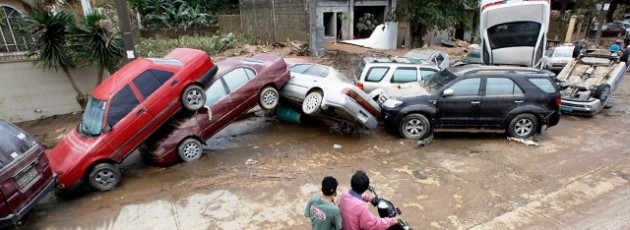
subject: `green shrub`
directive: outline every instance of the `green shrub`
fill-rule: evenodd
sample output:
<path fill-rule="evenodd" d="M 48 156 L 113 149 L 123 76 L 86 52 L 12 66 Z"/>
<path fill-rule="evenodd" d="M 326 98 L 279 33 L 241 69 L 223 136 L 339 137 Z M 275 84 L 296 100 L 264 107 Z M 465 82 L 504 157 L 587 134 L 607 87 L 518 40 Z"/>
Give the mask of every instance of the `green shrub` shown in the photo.
<path fill-rule="evenodd" d="M 224 35 L 217 34 L 212 36 L 184 36 L 179 38 L 179 45 L 177 39 L 166 38 L 162 37 L 148 38 L 141 38 L 135 47 L 138 56 L 145 57 L 162 57 L 175 48 L 192 48 L 202 50 L 211 55 L 234 47 L 237 43 L 238 39 L 232 32 L 228 34 Z"/>

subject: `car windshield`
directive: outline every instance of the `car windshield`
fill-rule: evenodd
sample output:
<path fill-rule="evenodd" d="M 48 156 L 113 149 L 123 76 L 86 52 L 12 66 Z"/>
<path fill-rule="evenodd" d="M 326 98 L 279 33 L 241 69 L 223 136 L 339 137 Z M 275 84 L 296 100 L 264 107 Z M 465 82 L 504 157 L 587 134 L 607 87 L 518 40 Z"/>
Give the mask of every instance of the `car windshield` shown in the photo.
<path fill-rule="evenodd" d="M 103 127 L 103 123 L 105 111 L 106 101 L 97 99 L 91 96 L 88 102 L 81 122 L 79 127 L 79 131 L 82 135 L 87 136 L 98 136 L 101 132 Z"/>
<path fill-rule="evenodd" d="M 567 57 L 572 57 L 573 51 L 572 49 L 556 49 L 556 52 L 554 53 L 554 57 L 558 57 L 563 58 Z"/>
<path fill-rule="evenodd" d="M 23 131 L 9 123 L 3 120 L 0 120 L 0 169 L 11 163 L 29 150 L 36 145 L 36 141 L 26 134 Z"/>
<path fill-rule="evenodd" d="M 354 83 L 352 79 L 348 77 L 344 74 L 334 69 L 329 69 L 329 73 L 328 76 L 329 78 L 333 78 L 347 83 L 350 84 L 354 85 Z"/>
<path fill-rule="evenodd" d="M 450 82 L 456 79 L 458 77 L 457 76 L 447 69 L 445 69 L 438 74 L 434 74 L 429 78 L 425 81 L 422 81 L 422 86 L 429 92 L 434 92 L 440 89 Z"/>
<path fill-rule="evenodd" d="M 536 46 L 541 26 L 541 24 L 537 22 L 526 22 L 513 22 L 496 25 L 489 28 L 487 30 L 491 48 L 493 49 L 497 49 L 509 47 L 516 47 L 525 46 L 532 47 Z"/>
<path fill-rule="evenodd" d="M 473 50 L 464 57 L 464 61 L 468 63 L 476 64 L 480 64 L 482 63 L 481 60 L 480 51 L 478 50 Z"/>

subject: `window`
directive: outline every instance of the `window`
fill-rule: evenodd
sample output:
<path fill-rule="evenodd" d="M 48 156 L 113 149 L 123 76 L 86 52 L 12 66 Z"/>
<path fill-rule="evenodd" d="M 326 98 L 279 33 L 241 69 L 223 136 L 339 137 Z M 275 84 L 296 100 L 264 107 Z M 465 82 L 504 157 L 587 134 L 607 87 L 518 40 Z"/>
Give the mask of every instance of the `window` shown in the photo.
<path fill-rule="evenodd" d="M 169 72 L 158 70 L 147 70 L 133 80 L 134 85 L 137 87 L 144 99 L 148 98 L 151 94 L 166 82 L 173 74 Z"/>
<path fill-rule="evenodd" d="M 14 160 L 32 148 L 35 147 L 36 141 L 19 129 L 6 121 L 0 120 L 0 169 L 9 164 Z"/>
<path fill-rule="evenodd" d="M 552 82 L 548 79 L 540 78 L 530 78 L 528 80 L 543 91 L 547 93 L 555 93 L 556 91 L 555 87 L 554 87 Z"/>
<path fill-rule="evenodd" d="M 372 67 L 374 68 L 370 68 L 365 78 L 365 81 L 370 82 L 380 82 L 388 71 L 390 69 L 387 67 Z"/>
<path fill-rule="evenodd" d="M 313 65 L 305 71 L 305 74 L 315 76 L 325 77 L 328 75 L 328 71 L 326 67 L 321 66 L 317 65 Z"/>
<path fill-rule="evenodd" d="M 417 81 L 417 69 L 415 68 L 399 68 L 397 69 L 396 69 L 392 77 L 391 82 L 394 83 L 404 83 Z"/>
<path fill-rule="evenodd" d="M 443 58 L 442 54 L 438 53 L 436 58 L 436 62 L 439 66 L 444 60 L 444 56 Z"/>
<path fill-rule="evenodd" d="M 510 79 L 504 78 L 487 78 L 486 89 L 486 96 L 507 95 L 522 95 L 524 94 L 521 88 L 517 85 Z"/>
<path fill-rule="evenodd" d="M 521 22 L 513 22 L 496 25 L 491 27 L 487 29 L 490 45 L 492 49 L 498 49 L 508 47 L 527 46 L 534 47 L 537 43 L 539 32 L 540 32 L 541 24 L 537 22 L 531 22 L 523 21 Z"/>
<path fill-rule="evenodd" d="M 139 103 L 138 99 L 134 94 L 129 85 L 127 85 L 112 98 L 108 113 L 107 121 L 107 125 L 113 126 L 119 121 L 129 114 Z"/>
<path fill-rule="evenodd" d="M 4 56 L 20 56 L 25 54 L 30 44 L 30 38 L 25 31 L 25 26 L 22 14 L 14 8 L 4 5 L 6 6 L 0 6 L 0 31 L 2 35 L 0 38 L 3 43 L 0 46 L 0 53 Z"/>
<path fill-rule="evenodd" d="M 255 77 L 256 75 L 254 70 L 248 68 L 244 68 L 244 70 L 246 73 L 248 78 L 251 79 Z"/>
<path fill-rule="evenodd" d="M 205 105 L 209 107 L 213 105 L 227 94 L 222 79 L 220 79 L 216 81 L 206 90 L 206 100 Z"/>
<path fill-rule="evenodd" d="M 545 56 L 550 57 L 552 57 L 553 53 L 555 49 L 549 49 L 545 52 Z"/>
<path fill-rule="evenodd" d="M 468 79 L 462 80 L 454 84 L 450 87 L 454 92 L 453 96 L 473 96 L 478 95 L 480 84 L 480 78 L 471 78 L 473 79 Z"/>
<path fill-rule="evenodd" d="M 425 81 L 429 79 L 438 72 L 437 70 L 427 69 L 422 69 L 420 70 L 421 80 L 424 81 Z"/>
<path fill-rule="evenodd" d="M 305 64 L 299 64 L 289 67 L 289 70 L 292 72 L 299 73 L 303 74 L 311 65 Z"/>
<path fill-rule="evenodd" d="M 247 74 L 243 68 L 236 68 L 231 71 L 227 73 L 222 77 L 225 82 L 227 85 L 229 90 L 232 92 L 234 91 L 243 85 L 248 82 L 249 78 L 248 78 Z"/>

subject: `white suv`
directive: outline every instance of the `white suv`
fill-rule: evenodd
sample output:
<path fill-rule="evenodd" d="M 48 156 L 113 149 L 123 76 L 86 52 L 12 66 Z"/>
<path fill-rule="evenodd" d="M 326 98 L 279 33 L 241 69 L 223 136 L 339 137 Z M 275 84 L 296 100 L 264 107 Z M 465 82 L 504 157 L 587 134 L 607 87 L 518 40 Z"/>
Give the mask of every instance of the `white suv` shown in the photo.
<path fill-rule="evenodd" d="M 400 57 L 364 57 L 355 71 L 355 76 L 357 80 L 357 87 L 363 90 L 367 93 L 374 91 L 374 90 L 410 82 L 419 82 L 439 72 L 440 68 L 436 65 L 419 59 Z"/>

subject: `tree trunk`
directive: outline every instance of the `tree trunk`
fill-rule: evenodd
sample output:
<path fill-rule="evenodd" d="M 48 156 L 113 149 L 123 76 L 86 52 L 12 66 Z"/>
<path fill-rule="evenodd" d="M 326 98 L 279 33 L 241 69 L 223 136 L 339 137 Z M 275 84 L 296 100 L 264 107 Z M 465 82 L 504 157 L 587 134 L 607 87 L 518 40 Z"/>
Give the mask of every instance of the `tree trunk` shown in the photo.
<path fill-rule="evenodd" d="M 74 79 L 71 75 L 68 69 L 67 68 L 63 68 L 63 70 L 65 74 L 70 82 L 75 91 L 76 91 L 77 95 L 83 95 L 82 91 L 80 89 L 76 83 Z"/>
<path fill-rule="evenodd" d="M 606 13 L 606 22 L 614 22 L 613 13 L 614 15 L 614 13 L 618 7 L 619 0 L 611 0 L 610 3 L 608 11 Z M 604 4 L 603 2 L 602 4 Z"/>

